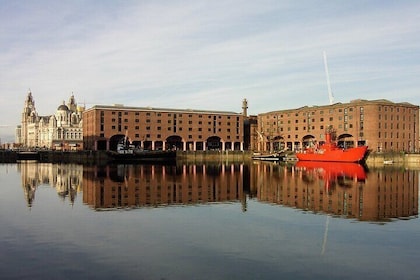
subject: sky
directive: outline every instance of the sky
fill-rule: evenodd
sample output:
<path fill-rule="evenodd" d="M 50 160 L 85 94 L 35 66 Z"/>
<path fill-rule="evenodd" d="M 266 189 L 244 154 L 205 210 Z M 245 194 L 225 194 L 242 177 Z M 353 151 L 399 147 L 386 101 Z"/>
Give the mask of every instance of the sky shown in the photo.
<path fill-rule="evenodd" d="M 33 95 L 37 112 L 41 116 L 54 114 L 57 108 L 73 94 L 78 104 L 86 106 L 121 104 L 128 106 L 211 110 L 241 112 L 242 100 L 247 98 L 250 114 L 309 106 L 329 104 L 328 86 L 323 54 L 326 53 L 330 83 L 335 102 L 345 103 L 355 99 L 387 99 L 394 102 L 408 102 L 416 105 L 420 104 L 420 1 L 412 1 L 280 0 L 238 1 L 163 0 L 33 1 L 0 1 L 0 141 L 13 141 L 16 126 L 20 124 L 25 99 L 29 90 Z"/>

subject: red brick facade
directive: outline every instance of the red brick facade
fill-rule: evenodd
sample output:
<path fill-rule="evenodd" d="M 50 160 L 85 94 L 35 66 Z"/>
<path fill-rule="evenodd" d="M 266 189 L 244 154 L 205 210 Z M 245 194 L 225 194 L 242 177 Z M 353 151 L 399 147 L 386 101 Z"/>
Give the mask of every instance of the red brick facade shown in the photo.
<path fill-rule="evenodd" d="M 231 112 L 171 109 L 151 108 L 127 107 L 120 105 L 113 106 L 95 106 L 85 111 L 83 117 L 84 148 L 90 150 L 115 150 L 117 142 L 125 135 L 135 144 L 145 149 L 154 150 L 176 149 L 185 151 L 212 150 L 244 150 L 243 134 L 244 118 L 242 114 Z"/>
<path fill-rule="evenodd" d="M 285 149 L 292 150 L 298 150 L 303 148 L 307 142 L 314 141 L 323 142 L 325 129 L 329 126 L 333 126 L 337 133 L 339 144 L 349 146 L 368 145 L 370 150 L 379 152 L 394 151 L 415 152 L 419 151 L 419 107 L 408 103 L 394 103 L 387 100 L 376 100 L 372 101 L 362 100 L 355 100 L 348 103 L 341 103 L 325 106 L 316 106 L 270 112 L 258 115 L 257 144 L 253 144 L 257 150 L 266 152 Z"/>

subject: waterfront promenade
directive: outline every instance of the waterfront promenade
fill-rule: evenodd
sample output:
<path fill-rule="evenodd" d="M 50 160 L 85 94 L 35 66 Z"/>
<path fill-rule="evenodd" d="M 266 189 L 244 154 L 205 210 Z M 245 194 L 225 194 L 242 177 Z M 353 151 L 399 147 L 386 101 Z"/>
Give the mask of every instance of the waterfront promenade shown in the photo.
<path fill-rule="evenodd" d="M 29 153 L 25 153 L 18 151 L 12 151 L 0 150 L 0 162 L 5 163 L 13 163 L 23 159 L 30 160 L 37 160 L 41 162 L 58 163 L 68 163 L 91 164 L 106 164 L 113 159 L 108 155 L 106 151 L 37 151 Z M 181 151 L 177 151 L 177 161 L 184 162 L 222 162 L 226 161 L 233 162 L 243 162 L 250 161 L 252 153 L 248 151 L 191 151 L 187 152 Z"/>
<path fill-rule="evenodd" d="M 0 163 L 14 163 L 22 159 L 37 160 L 40 162 L 57 163 L 99 164 L 106 164 L 112 160 L 105 151 L 37 151 L 31 155 L 31 154 L 22 155 L 20 151 L 0 150 Z M 178 151 L 177 156 L 177 161 L 182 162 L 227 162 L 246 162 L 252 160 L 252 151 Z M 366 159 L 366 164 L 369 166 L 380 166 L 384 165 L 384 162 L 391 162 L 396 165 L 406 165 L 412 167 L 416 167 L 420 168 L 420 154 L 408 154 L 395 152 L 393 153 L 370 153 Z"/>

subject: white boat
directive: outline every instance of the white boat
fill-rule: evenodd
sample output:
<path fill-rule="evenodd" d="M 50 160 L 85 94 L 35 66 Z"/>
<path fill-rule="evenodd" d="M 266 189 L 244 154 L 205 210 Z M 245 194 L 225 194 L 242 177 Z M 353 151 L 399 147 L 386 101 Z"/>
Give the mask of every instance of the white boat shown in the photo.
<path fill-rule="evenodd" d="M 263 154 L 255 153 L 252 157 L 253 160 L 270 161 L 280 161 L 284 158 L 279 153 L 267 154 Z"/>

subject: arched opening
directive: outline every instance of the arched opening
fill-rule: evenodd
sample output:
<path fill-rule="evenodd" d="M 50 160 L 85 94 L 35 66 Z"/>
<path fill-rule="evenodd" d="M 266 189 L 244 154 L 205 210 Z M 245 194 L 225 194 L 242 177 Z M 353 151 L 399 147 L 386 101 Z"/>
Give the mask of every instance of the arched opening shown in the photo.
<path fill-rule="evenodd" d="M 164 150 L 164 145 L 163 141 L 155 141 L 155 150 Z"/>
<path fill-rule="evenodd" d="M 305 148 L 303 149 L 310 147 L 314 147 L 312 146 L 316 145 L 316 140 L 314 136 L 312 135 L 307 135 L 302 138 L 302 148 Z"/>
<path fill-rule="evenodd" d="M 122 134 L 116 134 L 118 135 L 113 135 L 109 140 L 109 150 L 116 151 L 117 149 L 117 145 L 125 136 Z M 99 141 L 98 142 L 99 144 Z M 99 147 L 98 148 L 99 150 Z"/>
<path fill-rule="evenodd" d="M 166 149 L 177 150 L 183 150 L 183 145 L 182 138 L 179 136 L 174 135 L 169 137 L 166 140 Z"/>
<path fill-rule="evenodd" d="M 221 150 L 221 141 L 220 137 L 214 136 L 207 138 L 207 150 Z"/>
<path fill-rule="evenodd" d="M 273 150 L 276 152 L 281 151 L 285 149 L 285 145 L 284 138 L 281 136 L 275 136 L 273 139 Z"/>
<path fill-rule="evenodd" d="M 234 150 L 236 151 L 241 150 L 241 142 L 235 142 L 234 145 Z"/>
<path fill-rule="evenodd" d="M 152 150 L 152 141 L 144 141 L 143 144 L 143 149 L 146 150 Z"/>
<path fill-rule="evenodd" d="M 225 145 L 225 150 L 233 150 L 232 147 L 232 142 L 226 142 Z"/>
<path fill-rule="evenodd" d="M 338 136 L 337 141 L 337 146 L 338 146 L 345 149 L 346 148 L 350 148 L 354 147 L 354 137 L 350 134 L 342 134 Z"/>

